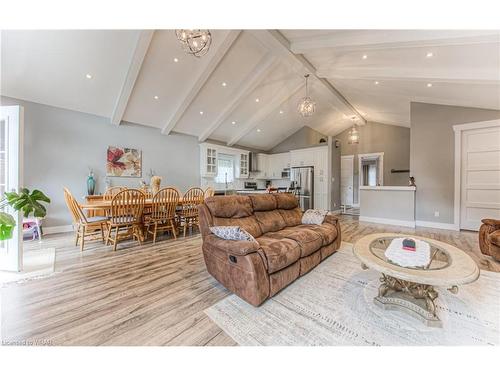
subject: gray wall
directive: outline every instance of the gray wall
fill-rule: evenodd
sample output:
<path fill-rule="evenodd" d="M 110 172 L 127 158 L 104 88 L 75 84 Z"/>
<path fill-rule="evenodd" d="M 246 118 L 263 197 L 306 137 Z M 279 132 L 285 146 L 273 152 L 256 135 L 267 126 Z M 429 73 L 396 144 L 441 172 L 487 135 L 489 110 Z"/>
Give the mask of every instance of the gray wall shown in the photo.
<path fill-rule="evenodd" d="M 183 135 L 175 135 L 165 136 L 160 134 L 160 130 L 131 124 L 117 126 L 109 124 L 109 119 L 87 114 L 9 98 L 1 97 L 1 105 L 21 104 L 24 108 L 25 118 L 24 162 L 24 185 L 29 188 L 39 188 L 52 199 L 44 226 L 57 226 L 71 224 L 71 219 L 64 202 L 62 187 L 67 186 L 80 202 L 86 194 L 86 179 L 89 167 L 93 169 L 97 179 L 97 190 L 102 193 L 105 187 L 106 149 L 110 145 L 142 149 L 142 178 L 110 178 L 113 185 L 121 185 L 137 187 L 143 178 L 149 183 L 148 173 L 151 167 L 162 179 L 162 185 L 174 185 L 183 190 L 191 186 L 199 185 L 199 148 L 197 138 Z"/>
<path fill-rule="evenodd" d="M 327 139 L 327 136 L 324 135 L 307 126 L 304 126 L 296 132 L 284 140 L 269 151 L 272 154 L 276 153 L 289 152 L 287 151 L 319 145 L 319 140 L 323 138 Z"/>
<path fill-rule="evenodd" d="M 384 152 L 384 185 L 395 186 L 406 186 L 408 183 L 409 173 L 399 173 L 395 174 L 391 173 L 391 169 L 409 169 L 410 161 L 410 129 L 405 127 L 389 125 L 373 122 L 368 122 L 366 125 L 358 127 L 360 137 L 359 144 L 355 145 L 348 144 L 348 133 L 350 129 L 347 129 L 335 137 L 341 142 L 341 155 L 354 155 L 354 203 L 358 203 L 359 167 L 358 154 L 372 153 L 377 152 Z"/>
<path fill-rule="evenodd" d="M 416 220 L 445 223 L 453 223 L 454 217 L 454 136 L 453 125 L 474 122 L 491 120 L 500 118 L 500 111 L 464 107 L 448 106 L 413 102 L 410 107 L 411 129 L 411 150 L 410 165 L 411 173 L 415 178 L 417 187 L 416 198 Z M 435 217 L 434 211 L 439 211 L 439 217 Z"/>

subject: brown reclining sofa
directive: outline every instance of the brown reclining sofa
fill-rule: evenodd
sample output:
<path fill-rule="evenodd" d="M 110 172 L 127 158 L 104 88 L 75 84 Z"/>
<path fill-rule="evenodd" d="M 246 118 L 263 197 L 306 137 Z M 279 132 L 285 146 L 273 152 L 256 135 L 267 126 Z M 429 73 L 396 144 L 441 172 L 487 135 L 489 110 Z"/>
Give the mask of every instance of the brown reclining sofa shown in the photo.
<path fill-rule="evenodd" d="M 199 206 L 200 228 L 203 239 L 203 251 L 205 263 L 209 273 L 228 289 L 252 305 L 258 306 L 298 278 L 312 269 L 338 249 L 341 242 L 340 226 L 336 217 L 328 213 L 322 225 L 301 225 L 302 214 L 295 195 L 284 193 L 282 194 L 259 194 L 247 196 L 217 196 L 206 198 L 203 204 Z M 217 237 L 209 231 L 211 226 L 239 226 L 254 236 L 257 242 L 228 240 Z"/>

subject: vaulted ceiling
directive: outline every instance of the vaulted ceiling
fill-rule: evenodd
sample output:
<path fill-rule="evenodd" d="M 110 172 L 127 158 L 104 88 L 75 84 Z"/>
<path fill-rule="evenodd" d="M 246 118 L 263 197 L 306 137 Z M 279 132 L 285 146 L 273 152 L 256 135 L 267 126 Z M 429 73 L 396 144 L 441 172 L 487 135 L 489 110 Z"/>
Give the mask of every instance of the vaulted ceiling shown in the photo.
<path fill-rule="evenodd" d="M 186 54 L 177 41 L 173 30 L 62 30 L 58 31 L 1 31 L 1 48 L 0 94 L 21 99 L 107 117 L 117 126 L 124 121 L 157 128 L 163 136 L 175 132 L 196 136 L 201 141 L 212 139 L 232 145 L 240 145 L 264 150 L 268 150 L 305 125 L 328 135 L 335 135 L 352 125 L 352 118 L 359 124 L 371 121 L 410 127 L 409 103 L 413 101 L 494 109 L 500 109 L 500 32 L 488 30 L 248 30 L 212 30 L 213 42 L 207 55 L 197 58 Z M 297 112 L 297 104 L 305 91 L 303 75 L 310 72 L 310 94 L 317 103 L 316 113 L 311 118 L 302 118 Z"/>

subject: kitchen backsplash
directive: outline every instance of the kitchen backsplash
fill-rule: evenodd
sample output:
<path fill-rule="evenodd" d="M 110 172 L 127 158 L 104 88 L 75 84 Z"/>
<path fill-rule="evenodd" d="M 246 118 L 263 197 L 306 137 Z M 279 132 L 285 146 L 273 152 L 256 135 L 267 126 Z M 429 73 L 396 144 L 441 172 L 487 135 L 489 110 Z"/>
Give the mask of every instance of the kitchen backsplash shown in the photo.
<path fill-rule="evenodd" d="M 244 189 L 244 182 L 257 182 L 257 188 L 260 189 L 266 188 L 265 184 L 267 180 L 263 179 L 254 179 L 248 178 L 250 179 L 235 179 L 233 183 L 228 183 L 228 190 L 240 190 Z M 214 182 L 213 178 L 202 178 L 201 181 L 202 188 L 211 187 L 217 190 L 222 190 L 226 189 L 225 183 L 218 183 Z M 291 184 L 289 179 L 284 179 L 282 180 L 271 180 L 273 186 L 278 187 L 287 187 Z"/>

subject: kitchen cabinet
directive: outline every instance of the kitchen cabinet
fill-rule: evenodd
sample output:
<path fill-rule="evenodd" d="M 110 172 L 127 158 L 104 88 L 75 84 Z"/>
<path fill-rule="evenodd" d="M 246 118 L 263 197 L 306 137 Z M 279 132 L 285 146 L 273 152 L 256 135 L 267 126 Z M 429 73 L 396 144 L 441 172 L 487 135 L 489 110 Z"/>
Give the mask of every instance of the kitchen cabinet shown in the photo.
<path fill-rule="evenodd" d="M 284 169 L 290 167 L 290 153 L 286 153 L 274 154 L 269 155 L 269 177 L 273 179 L 282 179 L 282 173 Z"/>
<path fill-rule="evenodd" d="M 218 152 L 216 147 L 208 144 L 200 144 L 200 172 L 202 177 L 215 177 L 217 174 L 217 154 Z"/>
<path fill-rule="evenodd" d="M 261 153 L 257 153 L 257 164 L 259 172 L 258 171 L 254 178 L 267 179 L 269 178 L 269 155 Z"/>
<path fill-rule="evenodd" d="M 314 149 L 303 149 L 299 150 L 292 150 L 290 153 L 291 167 L 314 166 Z"/>
<path fill-rule="evenodd" d="M 245 153 L 240 153 L 238 156 L 237 166 L 236 171 L 236 178 L 249 178 L 249 153 L 247 152 Z"/>

